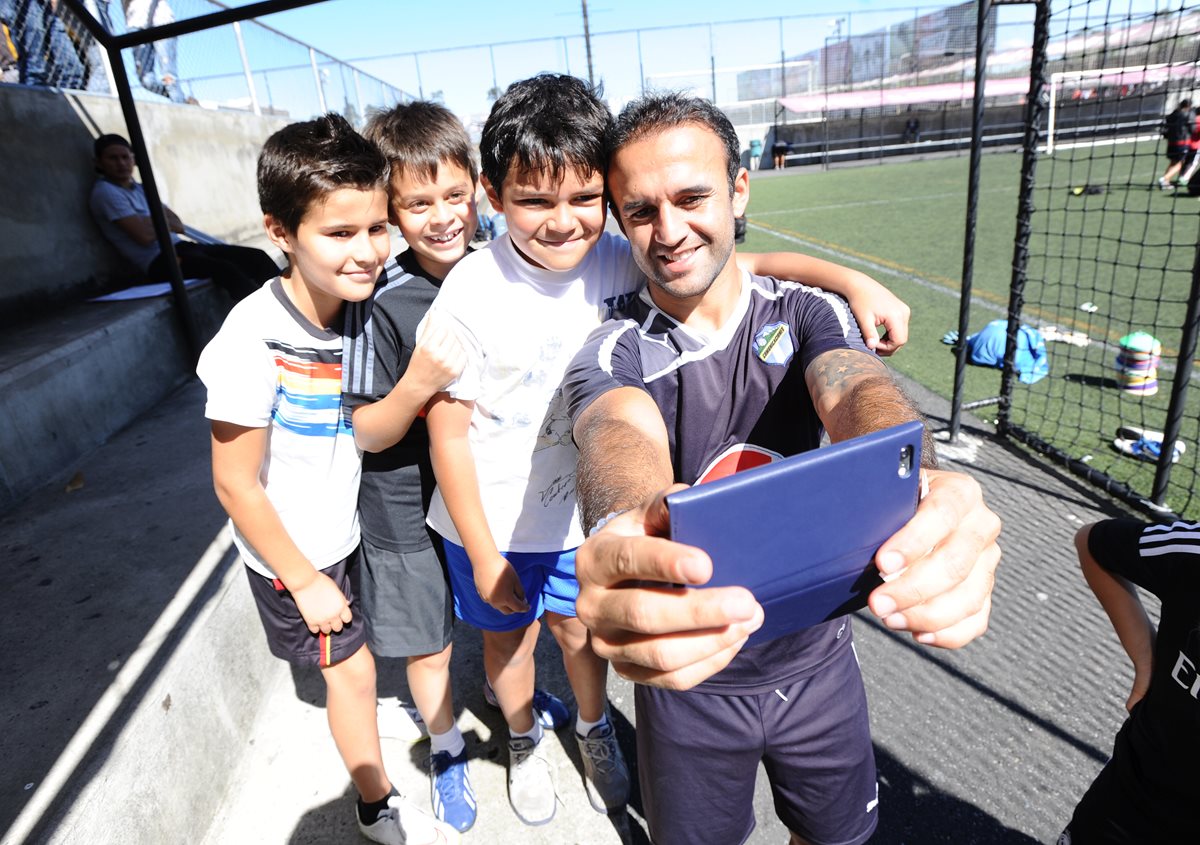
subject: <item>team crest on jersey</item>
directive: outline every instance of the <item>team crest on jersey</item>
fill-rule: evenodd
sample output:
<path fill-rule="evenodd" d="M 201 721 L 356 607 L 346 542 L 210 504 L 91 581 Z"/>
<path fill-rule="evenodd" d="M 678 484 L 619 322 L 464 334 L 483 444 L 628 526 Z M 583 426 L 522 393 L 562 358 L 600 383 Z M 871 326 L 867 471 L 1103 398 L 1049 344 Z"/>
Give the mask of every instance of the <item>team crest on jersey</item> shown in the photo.
<path fill-rule="evenodd" d="M 794 353 L 794 345 L 789 327 L 786 323 L 777 322 L 765 325 L 756 333 L 753 343 L 753 349 L 756 356 L 765 363 L 770 365 L 783 366 L 788 364 Z"/>

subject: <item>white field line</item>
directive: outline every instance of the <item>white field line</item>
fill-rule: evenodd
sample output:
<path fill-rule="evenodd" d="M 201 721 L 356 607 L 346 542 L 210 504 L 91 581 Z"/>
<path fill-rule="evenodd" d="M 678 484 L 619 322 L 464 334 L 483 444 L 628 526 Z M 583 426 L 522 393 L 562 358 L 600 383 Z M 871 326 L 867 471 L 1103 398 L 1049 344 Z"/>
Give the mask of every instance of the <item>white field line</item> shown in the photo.
<path fill-rule="evenodd" d="M 761 227 L 748 220 L 748 226 L 768 235 L 782 239 L 802 246 L 806 252 L 820 252 L 843 264 L 854 264 L 869 268 L 874 273 L 885 274 L 908 281 L 954 299 L 960 298 L 960 290 L 951 288 L 916 274 L 875 262 L 861 256 L 805 240 L 771 228 Z M 977 306 L 994 313 L 1002 315 L 1007 314 L 1007 306 L 997 304 L 976 296 L 971 296 L 972 307 Z"/>
<path fill-rule="evenodd" d="M 232 535 L 227 523 L 216 536 L 149 631 L 132 653 L 62 752 L 2 839 L 0 845 L 18 845 L 23 842 L 51 807 L 70 778 L 88 755 L 97 739 L 141 677 L 187 609 L 221 562 L 232 543 Z M 238 567 L 232 567 L 231 572 L 236 574 Z"/>
<path fill-rule="evenodd" d="M 961 191 L 926 195 L 892 197 L 870 200 L 862 200 L 840 203 L 791 209 L 783 209 L 760 212 L 748 212 L 753 217 L 761 217 L 785 214 L 796 214 L 812 212 L 820 212 L 850 208 L 892 205 L 907 202 L 918 202 L 934 200 L 959 199 L 965 201 L 965 193 Z M 1013 194 L 1018 189 L 1014 188 L 996 188 L 981 192 L 981 194 Z"/>
<path fill-rule="evenodd" d="M 874 273 L 885 274 L 902 279 L 954 299 L 960 299 L 960 291 L 912 273 L 872 261 L 861 256 L 805 240 L 774 229 L 756 225 L 748 220 L 748 226 L 762 233 L 800 245 L 808 252 L 818 252 L 831 257 L 841 264 L 855 264 L 870 268 Z M 1007 305 L 1000 305 L 972 294 L 971 305 L 1001 316 L 1007 316 Z M 1092 339 L 1092 344 L 1102 344 L 1106 350 L 1115 356 L 1120 350 L 1118 345 L 1097 339 Z M 1176 370 L 1174 362 L 1163 359 L 1158 369 L 1169 374 Z M 1200 367 L 1194 364 L 1190 376 L 1191 380 L 1200 381 Z M 1040 328 L 1044 321 L 1034 320 L 1034 325 Z"/>
<path fill-rule="evenodd" d="M 1102 147 L 1123 144 L 1157 140 L 1160 136 L 1156 133 L 1131 137 L 1114 138 L 1065 143 L 1054 143 L 1054 151 L 1074 149 Z M 1044 145 L 1040 149 L 1041 153 L 1047 152 Z"/>

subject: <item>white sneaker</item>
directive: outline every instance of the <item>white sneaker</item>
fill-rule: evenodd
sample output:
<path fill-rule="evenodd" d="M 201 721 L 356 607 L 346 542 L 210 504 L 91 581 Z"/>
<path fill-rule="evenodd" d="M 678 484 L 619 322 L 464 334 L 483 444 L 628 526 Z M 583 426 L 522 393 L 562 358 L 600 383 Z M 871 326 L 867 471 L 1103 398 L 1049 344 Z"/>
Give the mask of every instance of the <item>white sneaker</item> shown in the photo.
<path fill-rule="evenodd" d="M 544 742 L 535 743 L 529 737 L 517 737 L 509 740 L 508 794 L 511 806 L 520 820 L 526 824 L 535 826 L 548 823 L 554 816 L 556 808 L 556 794 L 551 765 L 545 756 Z"/>
<path fill-rule="evenodd" d="M 397 795 L 388 800 L 388 808 L 380 812 L 376 820 L 370 824 L 364 824 L 358 816 L 357 806 L 355 812 L 360 832 L 369 840 L 384 845 L 449 845 L 461 842 L 458 831 L 408 803 L 402 797 Z"/>
<path fill-rule="evenodd" d="M 379 737 L 389 739 L 395 739 L 407 742 L 416 742 L 429 737 L 428 727 L 414 706 L 395 697 L 379 699 L 377 705 L 377 720 Z"/>

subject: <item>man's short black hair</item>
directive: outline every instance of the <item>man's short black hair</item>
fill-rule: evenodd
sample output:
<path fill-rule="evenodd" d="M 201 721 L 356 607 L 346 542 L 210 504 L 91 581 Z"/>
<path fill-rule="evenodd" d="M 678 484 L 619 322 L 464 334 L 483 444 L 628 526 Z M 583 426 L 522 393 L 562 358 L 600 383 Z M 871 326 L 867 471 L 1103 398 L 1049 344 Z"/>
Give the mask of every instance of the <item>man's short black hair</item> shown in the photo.
<path fill-rule="evenodd" d="M 604 172 L 606 135 L 612 124 L 612 114 L 601 98 L 601 89 L 575 77 L 559 74 L 541 74 L 512 84 L 495 102 L 483 129 L 480 146 L 481 169 L 496 193 L 503 194 L 503 185 L 512 168 L 521 173 L 541 173 L 559 184 L 569 167 L 582 177 Z"/>
<path fill-rule="evenodd" d="M 709 129 L 719 138 L 725 149 L 728 180 L 731 195 L 740 166 L 740 147 L 734 127 L 724 112 L 709 101 L 675 92 L 646 95 L 627 104 L 618 117 L 608 137 L 606 159 L 610 160 L 613 155 L 626 145 L 679 126 L 694 125 Z"/>
<path fill-rule="evenodd" d="M 1178 109 L 1183 110 L 1190 109 L 1192 104 L 1190 99 L 1182 99 L 1178 105 Z"/>
<path fill-rule="evenodd" d="M 129 141 L 119 134 L 110 133 L 101 135 L 94 140 L 93 148 L 94 158 L 99 158 L 104 151 L 110 146 L 119 145 L 131 150 L 132 149 Z"/>
<path fill-rule="evenodd" d="M 312 120 L 291 124 L 279 130 L 267 139 L 258 160 L 257 177 L 260 210 L 279 221 L 287 231 L 294 233 L 308 210 L 338 189 L 386 190 L 389 174 L 388 162 L 376 146 L 356 132 L 344 117 L 333 112 Z"/>
<path fill-rule="evenodd" d="M 390 163 L 394 173 L 398 170 L 429 181 L 436 180 L 440 164 L 445 163 L 455 164 L 470 175 L 472 182 L 478 181 L 478 172 L 470 141 L 461 122 L 451 111 L 441 104 L 425 101 L 416 101 L 397 105 L 390 110 L 377 112 L 370 118 L 363 134 L 378 147 Z"/>

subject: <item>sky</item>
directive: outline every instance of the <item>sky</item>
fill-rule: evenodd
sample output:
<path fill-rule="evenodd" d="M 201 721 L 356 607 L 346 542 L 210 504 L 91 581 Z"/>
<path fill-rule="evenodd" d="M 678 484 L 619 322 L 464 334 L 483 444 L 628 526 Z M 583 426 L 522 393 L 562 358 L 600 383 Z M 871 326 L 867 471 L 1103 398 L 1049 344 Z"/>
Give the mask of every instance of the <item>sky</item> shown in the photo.
<path fill-rule="evenodd" d="M 357 66 L 417 96 L 431 97 L 440 90 L 447 105 L 467 121 L 486 114 L 488 90 L 547 69 L 587 77 L 581 6 L 577 0 L 545 0 L 541 2 L 460 0 L 453 3 L 400 0 L 328 0 L 319 4 L 262 18 L 262 22 Z M 719 88 L 734 84 L 736 69 L 779 61 L 781 49 L 789 58 L 819 47 L 839 33 L 866 32 L 951 3 L 905 4 L 890 0 L 760 0 L 744 6 L 725 0 L 591 0 L 588 5 L 595 75 L 601 77 L 613 106 L 639 93 L 642 78 L 651 78 L 660 88 L 712 84 L 710 55 L 715 55 Z M 449 48 L 520 41 L 524 44 L 438 52 Z M 775 17 L 767 23 L 725 23 Z M 638 38 L 628 30 L 642 29 L 640 57 Z M 687 29 L 647 30 L 687 24 Z M 603 35 L 622 30 L 626 35 Z"/>

